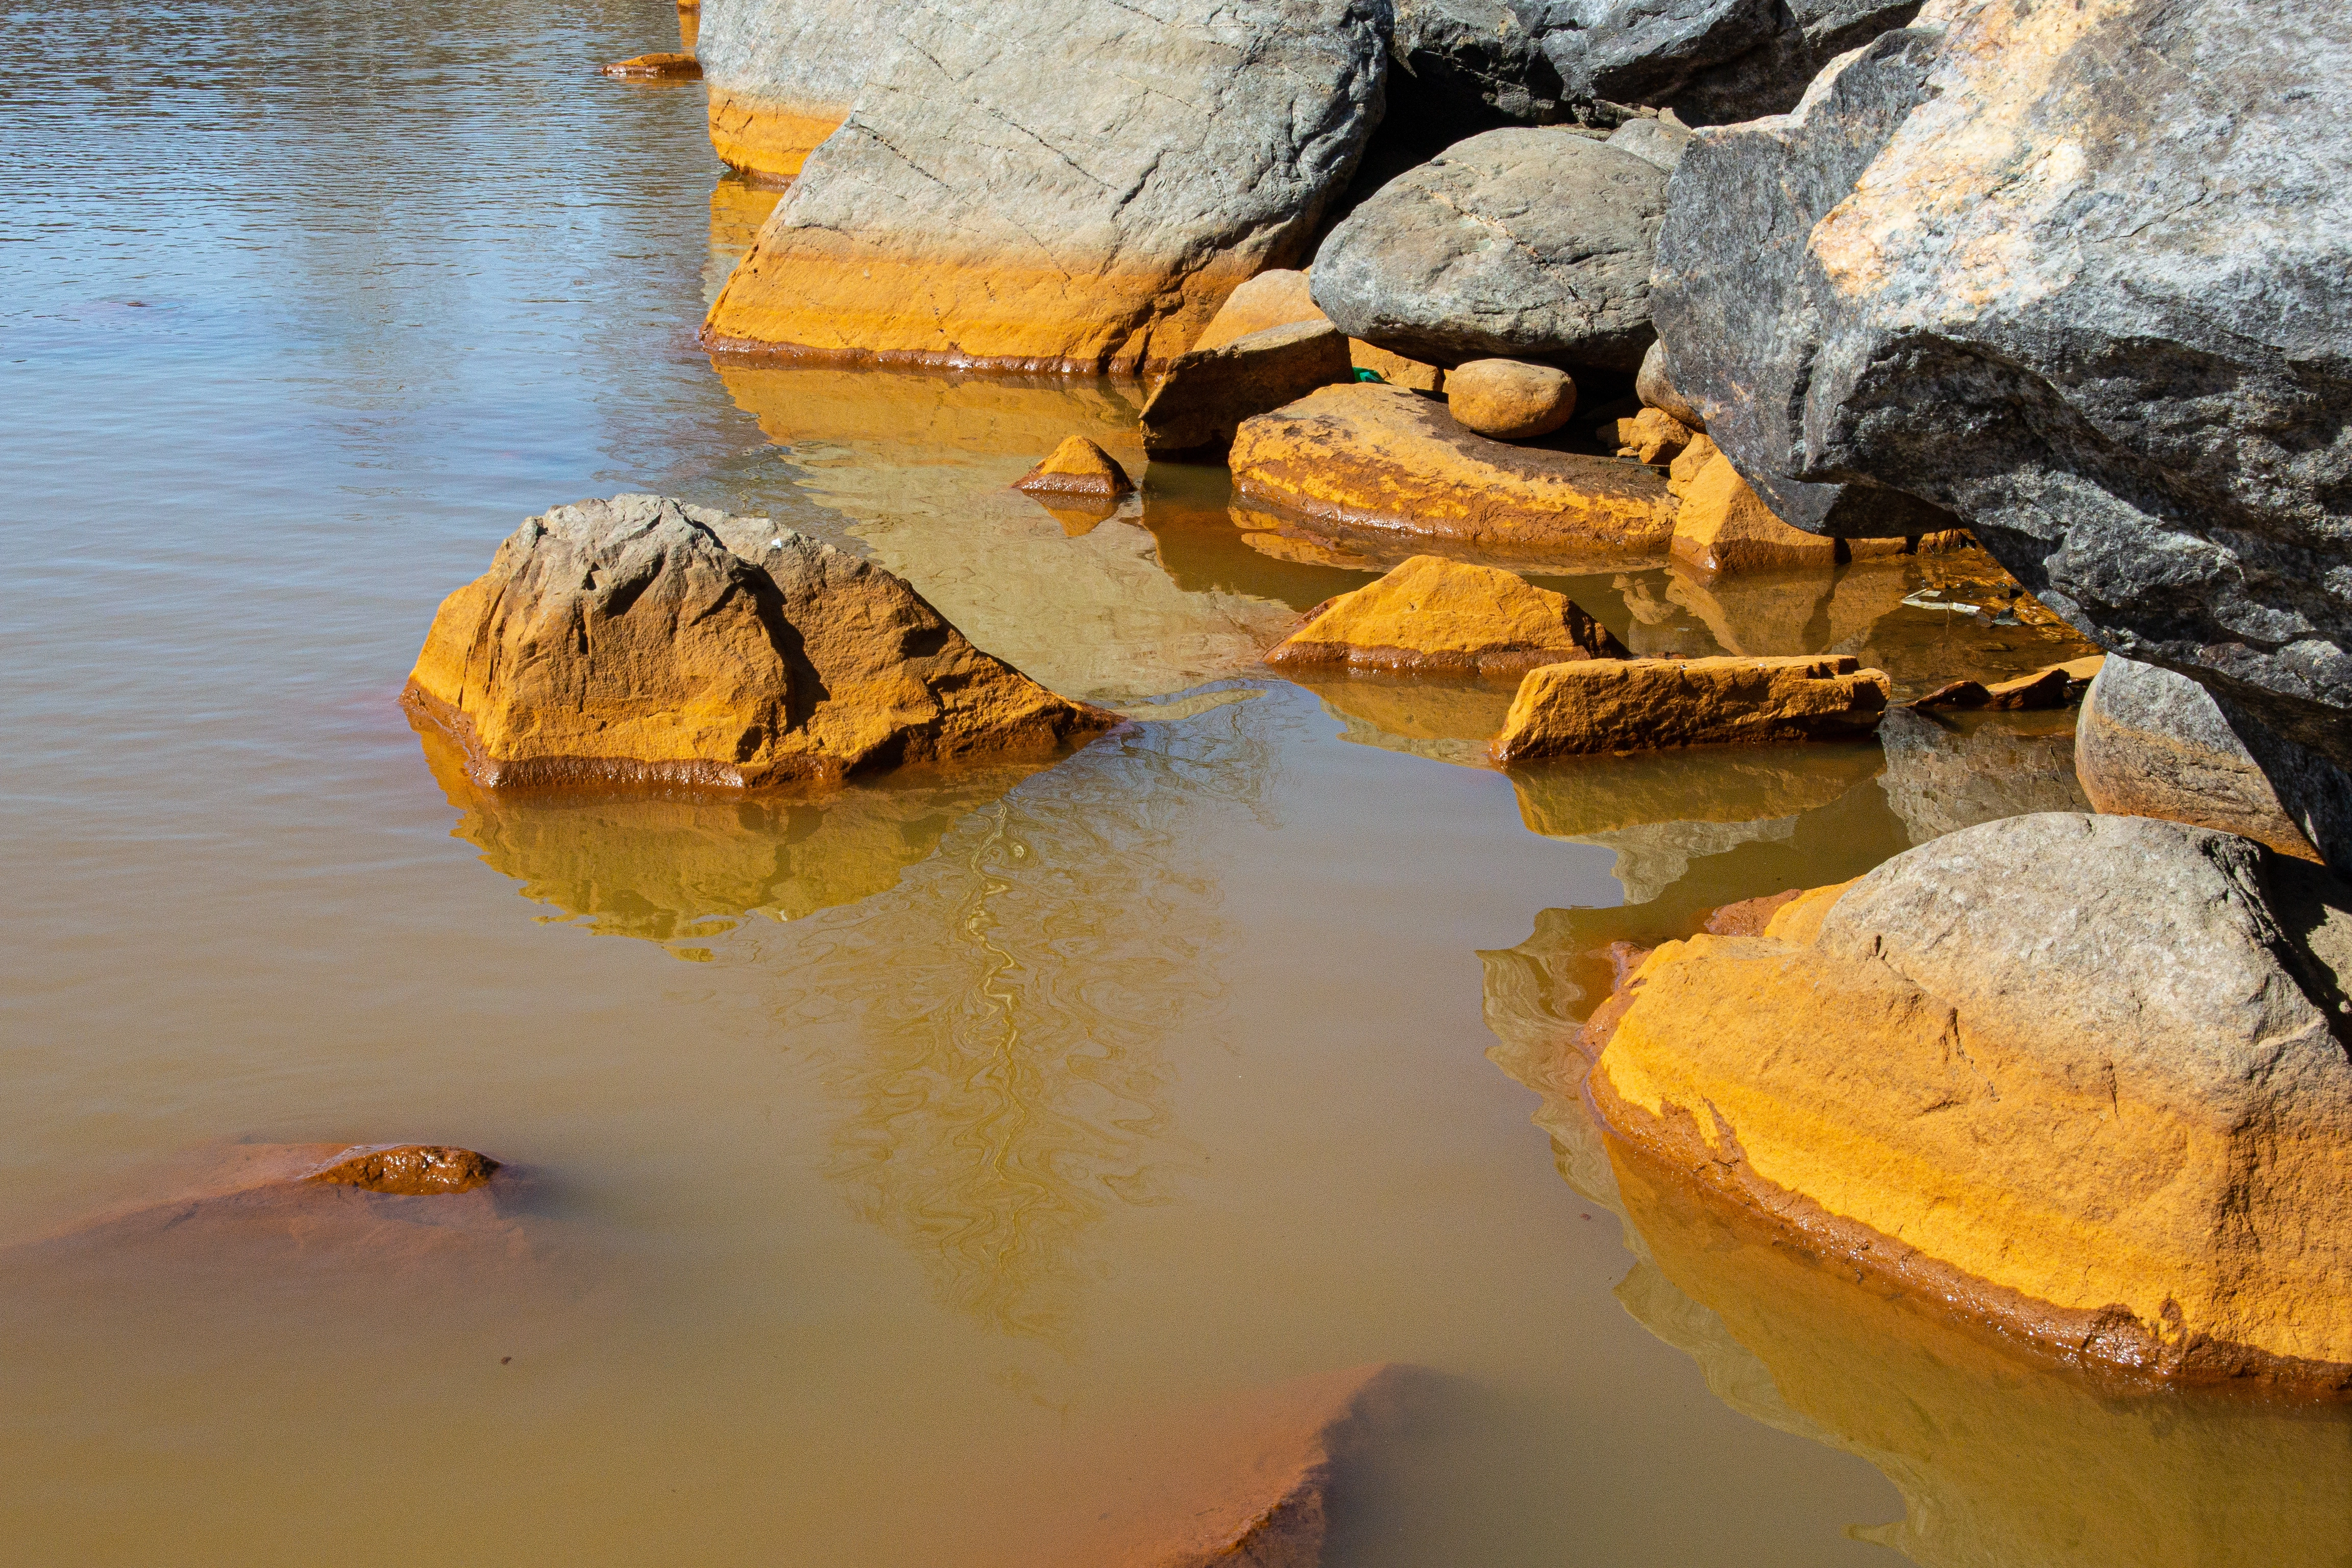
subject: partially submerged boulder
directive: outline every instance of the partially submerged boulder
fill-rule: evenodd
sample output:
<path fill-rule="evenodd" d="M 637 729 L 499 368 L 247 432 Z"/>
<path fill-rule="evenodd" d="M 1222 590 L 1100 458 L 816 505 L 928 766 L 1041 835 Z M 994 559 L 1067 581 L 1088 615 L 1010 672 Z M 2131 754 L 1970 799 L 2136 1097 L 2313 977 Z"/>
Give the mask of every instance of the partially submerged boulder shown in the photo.
<path fill-rule="evenodd" d="M 2159 818 L 2244 836 L 2282 853 L 2307 859 L 2320 858 L 2305 834 L 2282 805 L 2273 786 L 2209 691 L 2184 675 L 2118 657 L 2109 657 L 2092 682 L 2075 732 L 2074 761 L 2091 805 L 2100 813 Z"/>
<path fill-rule="evenodd" d="M 313 1184 L 352 1186 L 391 1194 L 418 1196 L 464 1193 L 488 1184 L 502 1163 L 477 1152 L 447 1145 L 387 1144 L 352 1146 L 299 1179 Z"/>
<path fill-rule="evenodd" d="M 1563 94 L 1573 100 L 1667 106 L 1691 124 L 1714 124 L 1781 112 L 1791 108 L 1818 72 L 1835 57 L 1912 19 L 1918 0 L 1790 0 L 1765 6 L 1745 0 L 1533 0 L 1525 18 L 1560 75 Z"/>
<path fill-rule="evenodd" d="M 1312 301 L 1308 274 L 1301 270 L 1276 268 L 1257 274 L 1232 292 L 1192 345 L 1192 352 L 1220 347 L 1270 328 L 1299 322 L 1323 322 L 1330 319 Z M 1353 338 L 1347 342 L 1350 362 L 1357 370 L 1369 370 L 1391 384 L 1414 390 L 1436 392 L 1444 389 L 1444 371 Z"/>
<path fill-rule="evenodd" d="M 1276 667 L 1347 666 L 1360 668 L 1486 676 L 1515 675 L 1551 663 L 1593 658 L 1623 658 L 1626 651 L 1612 635 L 1565 595 L 1530 584 L 1515 573 L 1420 554 L 1364 588 L 1332 598 L 1307 612 L 1294 630 L 1265 657 Z"/>
<path fill-rule="evenodd" d="M 1657 659 L 1559 664 L 1536 669 L 1525 677 L 1492 754 L 1501 763 L 1597 752 L 1627 752 L 1687 746 L 1853 738 L 1874 731 L 1885 709 L 1891 682 L 1883 671 L 1862 668 L 1853 656 L 1824 655 L 1791 658 Z"/>
<path fill-rule="evenodd" d="M 1458 423 L 1475 432 L 1502 440 L 1529 439 L 1549 435 L 1564 426 L 1574 414 L 1579 391 L 1573 379 L 1557 368 L 1506 359 L 1479 359 L 1458 364 L 1447 377 L 1448 407 Z"/>
<path fill-rule="evenodd" d="M 1412 357 L 1450 367 L 1467 360 L 1497 356 L 1633 373 L 1651 342 L 1650 273 L 1666 204 L 1668 172 L 1643 157 L 1565 131 L 1508 129 L 1481 134 L 1407 172 L 1360 205 L 1324 238 L 1312 273 L 1314 300 L 1349 334 Z"/>
<path fill-rule="evenodd" d="M 1663 480 L 1644 468 L 1613 460 L 1496 442 L 1462 428 L 1435 400 L 1371 384 L 1328 386 L 1283 409 L 1242 424 L 1229 457 L 1237 495 L 1315 519 L 1547 553 L 1575 554 L 1621 562 L 1662 555 L 1673 531 L 1671 501 Z"/>
<path fill-rule="evenodd" d="M 1216 347 L 1192 350 L 1178 359 L 1150 395 L 1140 414 L 1145 451 L 1157 454 L 1229 447 L 1241 422 L 1287 405 L 1323 386 L 1353 380 L 1354 371 L 1345 336 L 1328 321 L 1300 321 L 1262 330 Z"/>
<path fill-rule="evenodd" d="M 1013 487 L 1035 495 L 1113 500 L 1134 490 L 1135 485 L 1120 465 L 1097 444 L 1081 436 L 1069 436 Z"/>
<path fill-rule="evenodd" d="M 2344 521 L 2352 449 L 2342 411 L 2352 390 L 2352 18 L 2332 0 L 2254 7 L 2231 0 L 2121 0 L 2089 10 L 1976 0 L 1933 0 L 1913 28 L 1882 37 L 1812 89 L 1796 117 L 1703 136 L 1679 170 L 1660 248 L 1658 317 L 1687 392 L 1737 419 L 1716 436 L 1769 498 L 1759 464 L 1804 482 L 1894 486 L 1958 515 L 2032 592 L 2116 652 L 2187 673 L 2340 769 L 2352 766 L 2352 563 Z"/>
<path fill-rule="evenodd" d="M 415 715 L 446 730 L 466 751 L 468 774 L 486 786 L 666 782 L 730 788 L 836 783 L 846 775 L 908 763 L 990 755 L 1045 754 L 1111 726 L 1117 715 L 1059 697 L 974 647 L 898 576 L 772 523 L 638 493 L 558 508 L 528 521 L 502 544 L 488 574 L 443 602 L 403 699 Z"/>
<path fill-rule="evenodd" d="M 779 183 L 797 177 L 807 156 L 847 118 L 870 72 L 898 45 L 917 0 L 707 0 L 697 23 L 694 45 L 708 85 L 709 136 L 720 161 L 753 177 Z"/>
<path fill-rule="evenodd" d="M 1262 269 L 1300 260 L 1326 205 L 1348 183 L 1381 110 L 1387 40 L 1385 0 L 1192 0 L 1152 13 L 1111 0 L 1010 7 L 983 0 L 933 0 L 873 69 L 846 121 L 807 160 L 795 184 L 712 305 L 703 333 L 709 347 L 843 361 L 1127 373 L 1162 369 L 1190 345 L 1233 288 Z"/>
<path fill-rule="evenodd" d="M 2099 670 L 2104 657 L 2095 655 L 2047 666 L 2020 677 L 1988 684 L 1970 678 L 1946 683 L 1912 702 L 1914 708 L 2002 710 L 2039 710 L 2063 708 L 2082 700 Z"/>
<path fill-rule="evenodd" d="M 626 79 L 697 79 L 703 75 L 700 65 L 692 54 L 655 51 L 606 64 L 600 68 L 603 75 Z"/>
<path fill-rule="evenodd" d="M 2352 890 L 2323 871 L 2231 836 L 2145 819 L 2047 813 L 1989 823 L 1907 851 L 1852 885 L 1809 893 L 1774 914 L 1762 937 L 1700 937 L 1660 946 L 1594 1018 L 1586 1041 L 1601 1048 L 1589 1091 L 1612 1130 L 1802 1234 L 1807 1247 L 1902 1284 L 2065 1357 L 2168 1378 L 2263 1378 L 2328 1387 L 2352 1386 L 2352 1118 L 2344 994 L 2352 979 Z"/>

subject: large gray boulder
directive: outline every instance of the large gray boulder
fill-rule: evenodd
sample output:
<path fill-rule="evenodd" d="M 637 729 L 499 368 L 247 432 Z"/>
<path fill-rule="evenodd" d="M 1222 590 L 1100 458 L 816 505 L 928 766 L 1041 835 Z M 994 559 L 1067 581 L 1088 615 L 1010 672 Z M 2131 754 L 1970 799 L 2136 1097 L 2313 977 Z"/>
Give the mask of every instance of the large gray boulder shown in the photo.
<path fill-rule="evenodd" d="M 2110 655 L 2090 688 L 2075 733 L 2076 765 L 2088 800 L 2099 812 L 2168 819 L 2252 837 L 2283 853 L 2315 859 L 2311 841 L 2213 695 L 2188 676 Z M 2323 818 L 2313 823 L 2323 837 L 2333 824 Z M 2317 759 L 2305 759 L 2305 768 L 2316 771 Z"/>
<path fill-rule="evenodd" d="M 1326 206 L 1348 184 L 1382 109 L 1391 21 L 1389 0 L 1171 0 L 1149 7 L 1111 0 L 1010 6 L 988 0 L 925 0 L 903 17 L 899 42 L 875 66 L 848 120 L 816 150 L 713 305 L 704 331 L 709 346 L 823 359 L 1024 370 L 1134 371 L 1161 368 L 1187 349 L 1232 289 L 1258 271 L 1301 262 Z"/>
<path fill-rule="evenodd" d="M 1660 340 L 1671 352 L 1673 387 L 1700 416 L 1706 430 L 1777 517 L 1802 530 L 1849 537 L 1910 536 L 1956 526 L 1956 519 L 1914 494 L 1865 482 L 1820 482 L 1802 477 L 1794 404 L 1812 341 L 1803 311 L 1811 263 L 1807 243 L 1815 226 L 1851 189 L 1875 144 L 1915 100 L 1934 41 L 1906 30 L 1881 37 L 1824 74 L 1792 114 L 1701 134 L 1683 153 L 1659 237 L 1653 305 Z"/>
<path fill-rule="evenodd" d="M 1332 230 L 1318 250 L 1311 276 L 1314 302 L 1349 335 L 1417 360 L 1450 366 L 1472 358 L 1502 357 L 1633 373 L 1651 342 L 1650 275 L 1659 226 L 1665 214 L 1669 172 L 1651 161 L 1571 132 L 1511 128 L 1473 137 L 1387 184 Z"/>
<path fill-rule="evenodd" d="M 702 0 L 694 47 L 707 84 L 710 136 L 721 161 L 755 176 L 779 181 L 797 175 L 805 158 L 851 111 L 871 71 L 902 37 L 907 18 L 920 8 L 915 0 Z"/>
<path fill-rule="evenodd" d="M 2112 650 L 2187 673 L 2287 741 L 2345 769 L 2352 755 L 2352 13 L 2334 0 L 2114 0 L 2095 9 L 1933 0 L 1912 30 L 1882 38 L 1811 91 L 1792 120 L 1705 135 L 1685 158 L 1662 244 L 1659 318 L 1685 392 L 1756 410 L 1747 429 L 1710 428 L 1744 470 L 1757 464 L 1803 481 L 1895 485 L 1955 513 L 2040 596 Z"/>
<path fill-rule="evenodd" d="M 1388 125 L 1442 145 L 1465 135 L 1510 124 L 1549 124 L 1566 116 L 1557 70 L 1511 5 L 1502 0 L 1394 0 Z"/>
<path fill-rule="evenodd" d="M 1521 7 L 1524 25 L 1538 37 L 1570 99 L 1672 107 L 1689 124 L 1713 124 L 1787 111 L 1822 68 L 1836 56 L 1911 19 L 1920 0 L 1534 0 Z"/>

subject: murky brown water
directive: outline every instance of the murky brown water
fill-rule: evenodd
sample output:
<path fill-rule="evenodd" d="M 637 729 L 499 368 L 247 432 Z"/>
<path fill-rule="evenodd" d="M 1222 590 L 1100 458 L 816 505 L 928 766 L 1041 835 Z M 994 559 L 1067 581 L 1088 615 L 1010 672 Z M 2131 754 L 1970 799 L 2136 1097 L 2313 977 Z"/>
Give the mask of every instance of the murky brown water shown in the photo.
<path fill-rule="evenodd" d="M 1056 516 L 1002 487 L 1066 433 L 1085 430 L 1137 467 L 1134 388 L 721 367 L 693 351 L 700 306 L 765 199 L 718 177 L 694 87 L 606 83 L 588 68 L 672 39 L 667 4 L 56 5 L 10 15 L 21 52 L 0 134 L 15 199 L 0 214 L 0 353 L 15 575 L 4 621 L 8 968 L 0 1017 L 0 1562 L 1041 1563 L 1082 1531 L 1138 1422 L 1298 1374 L 1385 1359 L 1436 1369 L 1447 1394 L 1346 1496 L 1334 1564 L 2274 1563 L 2352 1562 L 2352 1445 L 2342 1413 L 2086 1390 L 1809 1269 L 1629 1172 L 1622 1186 L 1577 1110 L 1559 1035 L 1591 1003 L 1603 942 L 1671 933 L 1722 900 L 1853 875 L 1911 842 L 2000 811 L 2068 804 L 2063 725 L 1977 720 L 1877 745 L 1560 767 L 1512 779 L 1474 764 L 1506 689 L 1262 679 L 1256 654 L 1290 617 L 1402 552 L 1232 513 L 1218 472 L 1161 465 L 1112 517 Z M 639 487 L 773 515 L 905 572 L 976 640 L 1066 691 L 1127 705 L 1146 721 L 1057 765 L 902 781 L 819 803 L 482 795 L 402 723 L 393 700 L 439 595 L 477 574 L 517 519 L 551 502 Z M 1930 578 L 1972 594 L 1963 559 L 1711 589 L 1668 572 L 1547 576 L 1645 652 L 1855 650 L 1916 689 L 1953 671 L 2013 673 L 2069 651 L 2039 633 L 1900 605 Z M 516 1163 L 509 1197 L 354 1226 L 252 1206 L 140 1212 L 217 1165 L 225 1143 L 420 1138 L 469 1143 Z"/>

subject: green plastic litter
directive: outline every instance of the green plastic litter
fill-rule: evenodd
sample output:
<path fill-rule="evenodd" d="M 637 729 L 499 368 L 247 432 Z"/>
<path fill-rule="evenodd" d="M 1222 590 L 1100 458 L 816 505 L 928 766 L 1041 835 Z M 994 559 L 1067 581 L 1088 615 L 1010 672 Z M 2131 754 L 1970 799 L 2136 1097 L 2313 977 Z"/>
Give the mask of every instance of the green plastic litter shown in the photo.
<path fill-rule="evenodd" d="M 1378 372 L 1366 368 L 1357 368 L 1354 372 L 1354 380 L 1359 383 L 1384 383 L 1384 377 Z"/>

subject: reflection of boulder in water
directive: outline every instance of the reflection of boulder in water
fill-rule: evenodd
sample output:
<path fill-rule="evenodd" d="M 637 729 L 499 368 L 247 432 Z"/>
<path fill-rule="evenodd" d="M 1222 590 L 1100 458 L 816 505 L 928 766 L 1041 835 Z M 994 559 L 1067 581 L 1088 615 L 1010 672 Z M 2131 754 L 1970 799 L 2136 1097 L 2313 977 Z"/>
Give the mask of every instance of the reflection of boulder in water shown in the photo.
<path fill-rule="evenodd" d="M 1692 860 L 1725 853 L 1745 843 L 1790 840 L 1799 815 L 1831 804 L 1878 770 L 1881 755 L 1874 744 L 1819 743 L 1768 748 L 1706 748 L 1622 757 L 1578 758 L 1510 770 L 1524 824 L 1531 833 L 1607 847 L 1618 856 L 1614 870 L 1629 904 L 1647 904 L 1687 874 Z"/>
<path fill-rule="evenodd" d="M 1887 765 L 1879 781 L 1915 846 L 1983 822 L 2039 812 L 2084 812 L 2091 809 L 2076 776 L 2072 715 L 1974 715 L 1947 722 L 1908 708 L 1896 708 L 1886 714 L 1878 731 Z"/>
<path fill-rule="evenodd" d="M 1501 728 L 1515 689 L 1512 684 L 1384 677 L 1377 675 L 1289 677 L 1321 700 L 1327 710 L 1341 723 L 1343 741 L 1467 766 L 1491 768 L 1486 748 Z"/>
<path fill-rule="evenodd" d="M 479 847 L 483 862 L 520 883 L 523 897 L 555 907 L 599 932 L 667 942 L 714 937 L 757 913 L 788 921 L 887 890 L 909 867 L 930 856 L 951 826 L 1047 763 L 993 764 L 972 768 L 923 770 L 817 799 L 727 798 L 696 792 L 493 791 L 473 785 L 453 742 L 430 728 L 420 732 L 433 772 L 459 817 L 452 834 Z"/>
<path fill-rule="evenodd" d="M 825 1086 L 846 1105 L 829 1168 L 859 1213 L 917 1255 L 940 1300 L 1003 1332 L 1064 1342 L 1087 1267 L 1085 1237 L 1115 1206 L 1164 1202 L 1170 1181 L 1173 1071 L 1160 1042 L 1221 990 L 1213 958 L 1228 942 L 1213 872 L 1190 863 L 1189 845 L 1215 841 L 1198 820 L 1207 812 L 1256 811 L 1274 772 L 1262 702 L 1229 701 L 1175 724 L 1150 724 L 1079 754 L 950 828 L 934 857 L 890 893 L 823 918 L 794 935 L 781 1015 L 793 1028 L 846 1025 L 855 1040 L 835 1050 Z M 875 983 L 877 953 L 888 956 L 887 984 Z"/>
<path fill-rule="evenodd" d="M 1619 1193 L 1659 1277 L 1620 1286 L 1620 1300 L 1664 1339 L 1695 1355 L 1718 1395 L 1755 1417 L 1866 1458 L 1896 1483 L 1909 1506 L 1905 1521 L 1861 1532 L 1929 1568 L 2105 1568 L 2121 1563 L 2269 1564 L 2352 1561 L 2352 1406 L 2269 1403 L 2221 1391 L 2137 1389 L 2045 1366 L 1943 1319 L 1933 1308 L 1862 1283 L 1795 1248 L 1749 1214 L 1700 1194 L 1612 1140 Z M 1676 1293 L 1706 1310 L 1688 1311 Z"/>

